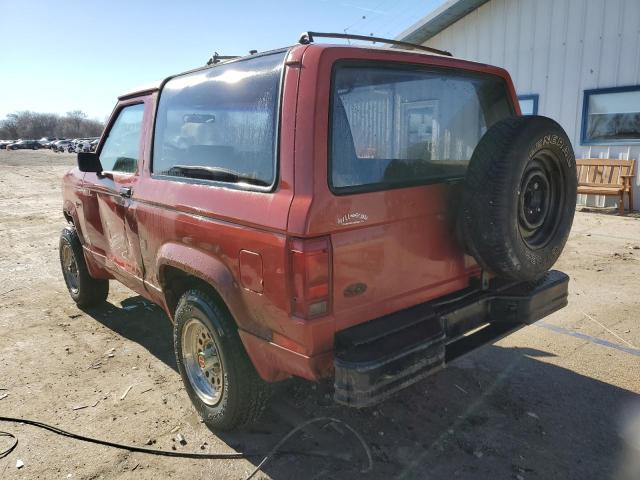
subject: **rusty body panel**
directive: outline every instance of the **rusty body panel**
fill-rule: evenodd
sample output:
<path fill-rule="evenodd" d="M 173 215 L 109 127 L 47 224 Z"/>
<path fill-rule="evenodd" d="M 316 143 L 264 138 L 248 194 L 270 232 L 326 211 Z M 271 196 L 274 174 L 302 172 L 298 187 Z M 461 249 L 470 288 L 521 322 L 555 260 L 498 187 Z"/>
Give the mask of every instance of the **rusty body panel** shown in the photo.
<path fill-rule="evenodd" d="M 350 195 L 334 195 L 327 181 L 329 99 L 332 67 L 337 60 L 368 60 L 448 67 L 501 76 L 505 81 L 511 101 L 517 110 L 515 92 L 507 73 L 502 69 L 445 57 L 393 50 L 323 45 L 292 46 L 287 55 L 282 79 L 279 123 L 277 183 L 273 192 L 259 192 L 162 178 L 152 175 L 153 128 L 160 90 L 145 90 L 121 98 L 105 131 L 109 131 L 116 113 L 125 106 L 143 102 L 145 107 L 138 166 L 136 173 L 100 175 L 73 170 L 64 177 L 64 209 L 81 236 L 91 275 L 103 278 L 112 277 L 164 308 L 171 319 L 174 313 L 168 295 L 171 288 L 169 272 L 177 271 L 208 283 L 217 291 L 236 321 L 245 347 L 261 377 L 272 382 L 294 375 L 314 380 L 332 375 L 335 332 L 467 287 L 479 268 L 454 241 L 451 205 L 456 186 L 436 184 Z M 290 247 L 292 239 L 304 239 L 327 236 L 332 257 L 328 312 L 313 319 L 303 319 L 293 314 Z M 119 195 L 121 188 L 131 188 L 130 199 Z"/>

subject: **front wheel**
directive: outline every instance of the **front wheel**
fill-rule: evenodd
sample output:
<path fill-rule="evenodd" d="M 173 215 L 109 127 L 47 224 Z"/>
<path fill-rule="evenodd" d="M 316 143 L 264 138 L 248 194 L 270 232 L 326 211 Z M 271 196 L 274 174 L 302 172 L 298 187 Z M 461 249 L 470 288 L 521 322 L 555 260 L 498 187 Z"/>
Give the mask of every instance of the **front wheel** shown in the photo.
<path fill-rule="evenodd" d="M 72 299 L 81 307 L 88 307 L 97 305 L 105 302 L 108 295 L 109 287 L 109 281 L 104 279 L 95 279 L 90 276 L 86 264 L 81 244 L 77 233 L 74 227 L 66 227 L 61 234 L 59 245 L 59 252 L 62 271 L 65 282 Z"/>
<path fill-rule="evenodd" d="M 174 346 L 178 368 L 190 399 L 203 420 L 211 428 L 221 430 L 230 430 L 243 425 L 252 423 L 258 419 L 264 410 L 269 400 L 269 385 L 260 378 L 247 355 L 238 334 L 236 325 L 230 315 L 209 292 L 198 289 L 193 289 L 186 292 L 181 298 L 176 311 L 174 331 Z"/>

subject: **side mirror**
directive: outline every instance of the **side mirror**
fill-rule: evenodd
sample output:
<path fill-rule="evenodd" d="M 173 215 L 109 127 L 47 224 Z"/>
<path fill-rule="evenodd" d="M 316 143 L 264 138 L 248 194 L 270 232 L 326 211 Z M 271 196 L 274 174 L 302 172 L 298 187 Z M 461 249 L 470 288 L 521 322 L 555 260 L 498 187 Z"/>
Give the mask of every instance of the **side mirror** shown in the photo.
<path fill-rule="evenodd" d="M 94 152 L 79 152 L 77 155 L 77 159 L 78 167 L 81 172 L 86 172 L 101 173 L 103 169 L 102 168 L 98 155 Z"/>

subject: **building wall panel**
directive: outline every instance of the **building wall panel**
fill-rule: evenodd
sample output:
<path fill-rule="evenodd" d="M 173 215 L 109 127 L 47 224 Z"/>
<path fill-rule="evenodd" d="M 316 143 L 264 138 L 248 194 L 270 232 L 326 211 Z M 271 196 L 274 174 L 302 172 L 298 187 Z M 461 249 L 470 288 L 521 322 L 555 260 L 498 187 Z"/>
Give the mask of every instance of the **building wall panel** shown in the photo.
<path fill-rule="evenodd" d="M 504 7 L 506 0 L 495 0 L 488 3 L 491 9 L 492 48 L 492 52 L 490 60 L 488 63 L 496 65 L 503 65 L 505 61 L 504 35 L 505 35 L 503 26 L 505 23 L 506 10 Z"/>
<path fill-rule="evenodd" d="M 601 88 L 640 84 L 640 0 L 491 0 L 427 41 L 426 45 L 448 50 L 458 57 L 501 66 L 509 71 L 519 94 L 539 94 L 539 114 L 553 118 L 561 123 L 571 138 L 578 157 L 640 158 L 640 145 L 620 145 L 588 146 L 580 144 L 583 96 L 584 89 Z M 580 198 L 589 204 L 604 205 L 604 198 Z M 635 208 L 640 209 L 640 194 L 635 194 Z M 636 179 L 636 193 L 640 188 L 640 171 Z M 616 200 L 608 198 L 607 205 Z"/>
<path fill-rule="evenodd" d="M 534 52 L 533 43 L 529 40 L 535 35 L 536 27 L 536 19 L 535 10 L 536 4 L 532 2 L 523 2 L 519 4 L 519 26 L 518 42 L 519 46 L 518 53 L 518 62 L 516 74 L 520 81 L 520 86 L 522 93 L 527 94 L 532 90 L 533 66 L 532 59 Z"/>
<path fill-rule="evenodd" d="M 620 60 L 618 63 L 617 85 L 627 85 L 640 83 L 640 2 L 637 0 L 624 0 L 622 8 L 622 28 L 620 46 Z"/>

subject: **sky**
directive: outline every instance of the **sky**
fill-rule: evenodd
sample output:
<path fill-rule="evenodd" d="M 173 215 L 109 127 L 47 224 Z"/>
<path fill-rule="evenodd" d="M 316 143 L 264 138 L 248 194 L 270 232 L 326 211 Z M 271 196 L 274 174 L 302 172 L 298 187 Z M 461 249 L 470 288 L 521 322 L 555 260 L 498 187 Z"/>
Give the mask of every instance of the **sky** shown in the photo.
<path fill-rule="evenodd" d="M 0 52 L 0 120 L 10 112 L 26 110 L 57 113 L 81 109 L 92 118 L 104 120 L 112 110 L 118 95 L 137 87 L 204 64 L 215 50 L 222 55 L 245 55 L 252 49 L 262 51 L 293 44 L 305 30 L 345 32 L 392 38 L 442 4 L 445 0 L 278 0 L 268 1 L 246 0 L 225 1 L 183 0 L 91 0 L 0 0 L 0 39 L 4 45 Z"/>

